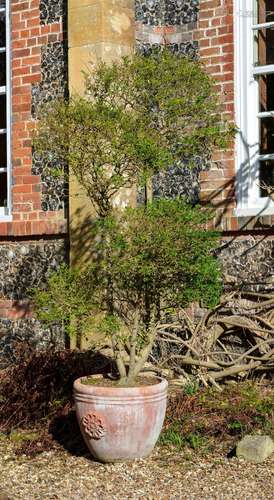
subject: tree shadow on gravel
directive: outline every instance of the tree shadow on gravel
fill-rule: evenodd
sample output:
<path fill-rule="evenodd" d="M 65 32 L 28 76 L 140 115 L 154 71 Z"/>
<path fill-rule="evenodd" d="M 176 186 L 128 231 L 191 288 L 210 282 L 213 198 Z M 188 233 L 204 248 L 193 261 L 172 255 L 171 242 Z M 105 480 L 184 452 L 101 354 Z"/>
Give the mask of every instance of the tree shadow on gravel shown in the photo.
<path fill-rule="evenodd" d="M 61 409 L 59 413 L 51 420 L 48 431 L 54 441 L 61 447 L 74 456 L 90 458 L 93 461 L 97 461 L 92 456 L 89 451 L 82 436 L 75 412 L 73 401 L 71 400 L 65 407 Z M 80 375 L 93 375 L 98 374 L 105 375 L 114 370 L 113 361 L 110 359 L 98 353 L 94 358 L 95 362 L 92 371 L 90 368 L 85 370 L 86 371 Z"/>
<path fill-rule="evenodd" d="M 78 422 L 77 421 L 75 410 L 71 407 L 68 411 L 54 418 L 50 425 L 49 431 L 55 441 L 64 449 L 74 456 L 92 458 L 82 437 Z"/>

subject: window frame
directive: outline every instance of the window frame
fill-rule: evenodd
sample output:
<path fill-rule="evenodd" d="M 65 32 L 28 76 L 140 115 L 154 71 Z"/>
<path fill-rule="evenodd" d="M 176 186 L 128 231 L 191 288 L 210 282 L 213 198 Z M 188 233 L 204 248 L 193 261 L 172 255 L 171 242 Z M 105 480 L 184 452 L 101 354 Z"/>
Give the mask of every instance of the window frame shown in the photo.
<path fill-rule="evenodd" d="M 5 7 L 0 7 L 0 11 L 5 13 L 6 44 L 5 48 L 6 60 L 6 85 L 0 87 L 0 95 L 6 95 L 6 135 L 7 157 L 6 165 L 7 179 L 7 207 L 0 206 L 0 221 L 7 221 L 11 220 L 12 208 L 11 186 L 12 174 L 12 163 L 11 140 L 12 129 L 11 116 L 11 104 L 12 100 L 11 95 L 11 30 L 10 7 L 10 0 L 5 0 Z"/>
<path fill-rule="evenodd" d="M 249 216 L 274 214 L 274 201 L 268 197 L 261 197 L 259 184 L 260 162 L 265 155 L 260 155 L 260 119 L 263 115 L 259 113 L 259 81 L 256 77 L 261 74 L 274 73 L 274 65 L 260 66 L 254 66 L 254 30 L 263 24 L 254 24 L 254 0 L 234 0 L 234 58 L 235 76 L 234 80 L 235 102 L 235 115 L 238 132 L 236 136 L 236 191 L 237 205 L 234 212 L 236 216 Z"/>

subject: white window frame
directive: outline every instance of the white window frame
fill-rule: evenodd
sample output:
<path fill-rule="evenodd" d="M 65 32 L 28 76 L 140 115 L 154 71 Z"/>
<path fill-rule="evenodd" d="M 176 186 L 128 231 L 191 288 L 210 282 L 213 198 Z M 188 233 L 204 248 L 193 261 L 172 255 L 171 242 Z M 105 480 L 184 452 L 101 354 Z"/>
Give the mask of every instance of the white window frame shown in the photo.
<path fill-rule="evenodd" d="M 0 49 L 1 51 L 6 53 L 6 85 L 1 87 L 0 88 L 0 95 L 6 95 L 6 129 L 5 131 L 7 143 L 7 168 L 3 171 L 7 171 L 7 207 L 0 207 L 0 221 L 8 221 L 12 219 L 11 215 L 12 211 L 11 186 L 12 174 L 12 163 L 11 140 L 11 128 L 12 130 L 11 121 L 11 31 L 10 8 L 10 0 L 5 0 L 5 7 L 1 8 L 0 7 L 0 11 L 5 13 L 6 41 L 6 47 Z M 1 172 L 1 165 L 0 170 Z"/>
<path fill-rule="evenodd" d="M 270 26 L 274 23 L 266 23 L 262 25 L 254 25 L 254 0 L 234 0 L 234 30 L 235 96 L 235 112 L 236 124 L 239 130 L 236 137 L 236 189 L 237 207 L 235 211 L 235 216 L 250 216 L 274 214 L 274 202 L 268 197 L 263 199 L 260 195 L 259 177 L 260 159 L 274 159 L 274 155 L 260 155 L 260 140 L 259 117 L 263 116 L 259 112 L 259 82 L 255 75 L 270 73 L 274 73 L 274 65 L 255 67 L 254 62 L 254 28 Z"/>

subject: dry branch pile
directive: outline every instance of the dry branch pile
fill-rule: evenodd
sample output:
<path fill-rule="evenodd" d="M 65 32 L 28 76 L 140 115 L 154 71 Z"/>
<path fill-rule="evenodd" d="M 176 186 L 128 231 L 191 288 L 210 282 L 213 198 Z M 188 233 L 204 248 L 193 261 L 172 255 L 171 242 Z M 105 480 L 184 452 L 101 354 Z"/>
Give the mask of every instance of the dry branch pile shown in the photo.
<path fill-rule="evenodd" d="M 224 296 L 219 304 L 215 309 L 203 312 L 198 319 L 193 319 L 184 311 L 179 312 L 176 321 L 160 325 L 159 332 L 158 352 L 154 359 L 160 368 L 172 368 L 176 374 L 182 375 L 188 380 L 190 375 L 194 375 L 206 386 L 210 384 L 218 387 L 218 382 L 230 377 L 245 377 L 256 374 L 265 377 L 267 373 L 274 371 L 274 294 L 262 294 L 254 292 L 236 292 Z"/>

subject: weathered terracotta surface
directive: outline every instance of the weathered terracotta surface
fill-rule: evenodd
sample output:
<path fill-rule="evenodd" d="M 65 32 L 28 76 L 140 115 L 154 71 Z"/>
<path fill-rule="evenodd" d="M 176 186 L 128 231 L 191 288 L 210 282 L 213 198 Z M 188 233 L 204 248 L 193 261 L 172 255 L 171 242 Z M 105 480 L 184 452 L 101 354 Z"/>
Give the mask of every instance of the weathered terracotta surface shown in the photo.
<path fill-rule="evenodd" d="M 159 378 L 159 382 L 154 385 L 127 388 L 117 387 L 106 387 L 91 385 L 86 385 L 81 382 L 83 378 L 74 381 L 74 395 L 77 417 L 83 436 L 88 447 L 94 457 L 103 462 L 110 462 L 131 460 L 148 456 L 154 447 L 161 431 L 165 415 L 167 395 L 167 381 Z"/>

